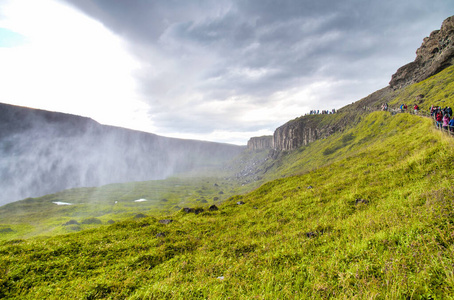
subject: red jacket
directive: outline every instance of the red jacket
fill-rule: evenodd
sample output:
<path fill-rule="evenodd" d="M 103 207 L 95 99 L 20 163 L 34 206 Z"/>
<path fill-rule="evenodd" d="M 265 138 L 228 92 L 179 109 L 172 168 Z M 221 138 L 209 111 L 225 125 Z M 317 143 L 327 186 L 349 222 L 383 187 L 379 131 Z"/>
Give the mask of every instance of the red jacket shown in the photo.
<path fill-rule="evenodd" d="M 436 121 L 441 122 L 443 118 L 443 117 L 442 113 L 438 113 L 436 116 Z"/>

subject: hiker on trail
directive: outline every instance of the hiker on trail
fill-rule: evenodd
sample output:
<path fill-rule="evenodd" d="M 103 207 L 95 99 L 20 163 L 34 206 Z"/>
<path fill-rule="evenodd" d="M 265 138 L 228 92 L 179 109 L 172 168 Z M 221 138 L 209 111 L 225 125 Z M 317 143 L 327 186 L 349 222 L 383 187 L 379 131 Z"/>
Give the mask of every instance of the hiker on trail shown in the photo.
<path fill-rule="evenodd" d="M 414 106 L 414 114 L 417 114 L 419 109 L 418 105 L 416 103 Z"/>
<path fill-rule="evenodd" d="M 449 119 L 447 112 L 445 115 L 444 113 L 443 120 L 443 129 L 448 130 L 449 123 L 450 121 L 450 117 Z"/>
<path fill-rule="evenodd" d="M 383 103 L 382 106 L 382 111 L 387 111 L 388 109 L 388 104 L 387 103 Z"/>
<path fill-rule="evenodd" d="M 404 104 L 401 104 L 400 109 L 402 114 L 404 111 Z"/>
<path fill-rule="evenodd" d="M 454 118 L 452 118 L 449 123 L 448 126 L 449 124 L 449 128 L 451 132 L 454 132 Z"/>
<path fill-rule="evenodd" d="M 436 124 L 437 128 L 441 128 L 442 126 L 443 115 L 441 111 L 442 110 L 438 110 L 436 116 L 435 115 Z"/>
<path fill-rule="evenodd" d="M 446 109 L 446 113 L 447 112 L 449 117 L 451 118 L 453 115 L 452 116 L 453 111 L 452 113 L 452 108 L 451 107 L 447 107 Z"/>

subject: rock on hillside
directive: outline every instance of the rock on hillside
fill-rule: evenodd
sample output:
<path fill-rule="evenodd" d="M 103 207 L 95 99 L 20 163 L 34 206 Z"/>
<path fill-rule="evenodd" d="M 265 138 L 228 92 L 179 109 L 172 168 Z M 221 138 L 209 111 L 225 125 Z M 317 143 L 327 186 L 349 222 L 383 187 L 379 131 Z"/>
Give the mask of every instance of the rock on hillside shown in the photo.
<path fill-rule="evenodd" d="M 220 164 L 229 160 L 244 150 L 244 147 L 225 144 L 162 137 L 158 135 L 110 126 L 103 126 L 91 119 L 77 116 L 9 105 L 0 103 L 0 191 L 0 205 L 28 197 L 36 197 L 70 188 L 86 186 L 97 186 L 112 183 L 161 179 L 177 173 Z"/>
<path fill-rule="evenodd" d="M 398 89 L 414 83 L 419 82 L 441 71 L 454 63 L 454 16 L 451 16 L 443 22 L 440 30 L 436 30 L 431 33 L 430 36 L 425 38 L 421 46 L 416 52 L 416 60 L 398 69 L 396 73 L 393 75 L 389 84 L 394 89 Z"/>

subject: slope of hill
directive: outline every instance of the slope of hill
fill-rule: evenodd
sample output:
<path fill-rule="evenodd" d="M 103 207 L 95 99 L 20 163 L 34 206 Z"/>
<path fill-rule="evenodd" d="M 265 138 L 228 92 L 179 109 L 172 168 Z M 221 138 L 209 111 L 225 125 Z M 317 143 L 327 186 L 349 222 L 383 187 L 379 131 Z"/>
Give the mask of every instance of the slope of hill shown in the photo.
<path fill-rule="evenodd" d="M 101 226 L 97 224 L 82 224 L 87 218 L 97 218 L 104 224 L 111 220 L 117 221 L 140 213 L 145 214 L 175 211 L 184 207 L 196 207 L 222 203 L 229 197 L 251 191 L 265 182 L 286 176 L 310 172 L 354 153 L 361 147 L 368 146 L 372 137 L 367 127 L 360 136 L 350 130 L 357 130 L 357 124 L 371 111 L 364 111 L 361 106 L 378 107 L 381 102 L 377 95 L 384 95 L 381 91 L 343 108 L 335 115 L 315 115 L 302 117 L 290 122 L 307 124 L 306 119 L 315 124 L 345 123 L 342 130 L 327 138 L 314 141 L 293 151 L 280 152 L 265 150 L 246 151 L 224 166 L 224 170 L 210 173 L 205 172 L 202 177 L 199 173 L 156 181 L 127 183 L 94 188 L 73 189 L 33 199 L 16 202 L 0 207 L 0 226 L 5 232 L 0 235 L 0 239 L 7 239 L 29 237 L 37 235 L 52 235 Z M 389 99 L 391 111 L 402 103 L 412 103 L 417 97 L 422 113 L 427 112 L 431 104 L 454 107 L 454 97 L 445 97 L 454 91 L 454 66 L 424 81 L 386 95 L 395 97 Z M 73 219 L 81 224 L 75 226 L 61 226 Z M 72 206 L 58 205 L 54 203 L 70 203 Z M 143 202 L 133 202 L 141 199 L 148 200 Z M 350 119 L 350 123 L 346 123 L 345 119 Z M 427 95 L 422 98 L 418 95 Z"/>
<path fill-rule="evenodd" d="M 36 197 L 70 188 L 98 186 L 113 183 L 161 179 L 180 172 L 211 167 L 218 167 L 242 151 L 244 147 L 217 143 L 167 138 L 148 133 L 101 125 L 90 119 L 71 115 L 0 104 L 0 188 L 2 192 L 0 196 L 0 205 L 28 197 Z"/>
<path fill-rule="evenodd" d="M 230 198 L 215 211 L 206 211 L 200 214 L 186 213 L 163 214 L 137 220 L 131 219 L 96 229 L 51 238 L 7 241 L 0 246 L 1 264 L 0 295 L 6 298 L 19 297 L 23 299 L 50 298 L 125 298 L 135 299 L 152 298 L 221 298 L 250 299 L 256 297 L 269 299 L 316 298 L 448 298 L 454 296 L 452 265 L 454 261 L 453 245 L 454 219 L 452 209 L 454 197 L 453 182 L 454 140 L 434 129 L 431 120 L 408 114 L 391 115 L 385 112 L 375 112 L 364 118 L 357 126 L 342 134 L 309 145 L 300 154 L 318 149 L 321 156 L 333 158 L 312 172 L 270 181 L 252 193 Z M 343 148 L 331 147 L 339 141 L 346 144 Z"/>

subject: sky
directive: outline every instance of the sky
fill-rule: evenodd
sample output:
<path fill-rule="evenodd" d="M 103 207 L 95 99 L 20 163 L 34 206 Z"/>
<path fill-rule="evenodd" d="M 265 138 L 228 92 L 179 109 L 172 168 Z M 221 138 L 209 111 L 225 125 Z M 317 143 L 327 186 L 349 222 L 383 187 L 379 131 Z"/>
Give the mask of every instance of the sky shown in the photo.
<path fill-rule="evenodd" d="M 272 134 L 277 127 L 312 110 L 337 109 L 358 100 L 387 85 L 398 68 L 414 60 L 424 37 L 440 27 L 444 19 L 454 14 L 454 1 L 446 0 L 240 0 L 0 0 L 0 102 L 90 117 L 100 123 L 150 132 L 163 136 L 239 144 L 246 144 L 250 137 Z"/>

